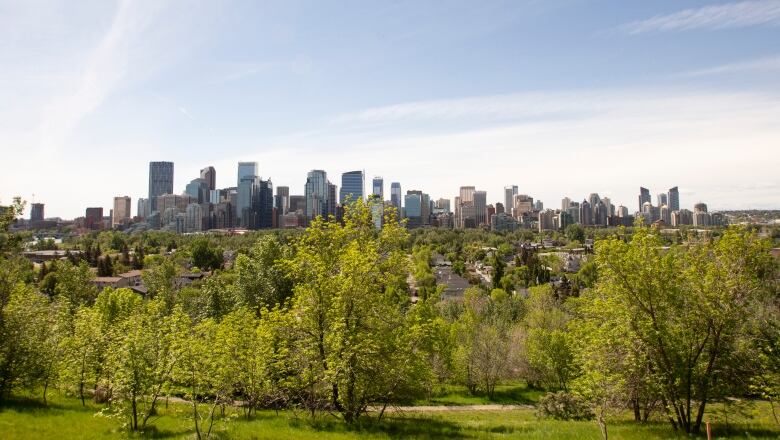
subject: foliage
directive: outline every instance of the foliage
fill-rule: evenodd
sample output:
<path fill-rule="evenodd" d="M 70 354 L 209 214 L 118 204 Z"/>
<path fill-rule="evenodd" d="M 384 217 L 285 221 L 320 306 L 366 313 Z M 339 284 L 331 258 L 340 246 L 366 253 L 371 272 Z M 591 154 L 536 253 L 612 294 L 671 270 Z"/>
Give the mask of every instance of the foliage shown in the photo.
<path fill-rule="evenodd" d="M 541 418 L 548 418 L 558 420 L 592 420 L 594 415 L 590 407 L 586 401 L 578 396 L 564 391 L 544 394 L 537 404 L 537 416 Z"/>

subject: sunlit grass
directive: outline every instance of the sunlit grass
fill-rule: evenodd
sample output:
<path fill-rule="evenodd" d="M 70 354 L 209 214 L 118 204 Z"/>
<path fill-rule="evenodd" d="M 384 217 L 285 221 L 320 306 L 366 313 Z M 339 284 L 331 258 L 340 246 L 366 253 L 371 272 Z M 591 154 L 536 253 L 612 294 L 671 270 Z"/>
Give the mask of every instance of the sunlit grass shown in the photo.
<path fill-rule="evenodd" d="M 395 439 L 406 438 L 431 439 L 600 439 L 600 434 L 595 422 L 578 422 L 538 420 L 531 409 L 500 411 L 458 411 L 429 413 L 417 412 L 386 414 L 382 421 L 378 422 L 375 415 L 366 416 L 357 426 L 348 426 L 335 416 L 321 413 L 312 421 L 305 412 L 281 411 L 278 415 L 273 411 L 261 411 L 248 420 L 239 409 L 228 408 L 225 419 L 218 417 L 212 432 L 212 438 L 275 439 L 285 438 L 327 440 L 334 439 Z M 191 417 L 191 407 L 184 404 L 161 405 L 158 416 L 154 417 L 145 432 L 132 435 L 122 428 L 120 420 L 96 415 L 102 407 L 89 402 L 83 407 L 78 399 L 53 393 L 46 407 L 36 398 L 18 398 L 0 406 L 0 439 L 41 439 L 56 438 L 99 439 L 132 437 L 139 438 L 195 438 L 194 427 Z M 715 438 L 780 438 L 780 427 L 774 424 L 768 404 L 763 402 L 743 404 L 730 405 L 727 425 L 723 409 L 714 404 L 707 419 L 713 422 Z M 684 434 L 673 432 L 668 424 L 660 420 L 638 425 L 625 417 L 613 418 L 609 422 L 610 438 L 640 440 L 686 438 Z M 452 394 L 459 395 L 459 390 L 455 389 Z M 205 431 L 206 427 L 202 422 L 201 429 Z"/>

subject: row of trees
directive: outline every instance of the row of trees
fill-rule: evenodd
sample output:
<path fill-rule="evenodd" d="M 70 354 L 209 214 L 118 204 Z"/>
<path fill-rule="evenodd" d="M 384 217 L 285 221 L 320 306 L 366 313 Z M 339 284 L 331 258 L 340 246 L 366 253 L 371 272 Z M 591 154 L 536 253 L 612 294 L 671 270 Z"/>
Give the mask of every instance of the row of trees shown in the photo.
<path fill-rule="evenodd" d="M 432 232 L 425 235 L 432 240 L 408 253 L 409 233 L 389 215 L 384 227 L 376 231 L 368 208 L 359 202 L 346 212 L 344 225 L 317 219 L 305 232 L 288 240 L 272 235 L 259 236 L 251 248 L 243 249 L 230 270 L 220 270 L 200 284 L 182 288 L 175 284 L 177 255 L 147 255 L 143 279 L 150 293 L 144 298 L 127 289 L 97 291 L 88 284 L 91 274 L 87 263 L 57 262 L 55 282 L 37 285 L 31 264 L 19 258 L 13 237 L 0 231 L 0 306 L 0 397 L 24 387 L 46 391 L 53 386 L 80 397 L 106 403 L 105 414 L 117 417 L 132 430 L 143 429 L 153 418 L 162 396 L 181 395 L 190 400 L 197 436 L 209 435 L 219 408 L 237 403 L 249 417 L 256 408 L 305 408 L 313 417 L 325 410 L 339 412 L 347 423 L 354 423 L 372 406 L 383 408 L 432 394 L 441 383 L 462 383 L 472 392 L 493 397 L 500 382 L 520 378 L 535 387 L 562 392 L 566 402 L 579 402 L 595 414 L 606 436 L 606 418 L 614 411 L 632 410 L 638 422 L 660 414 L 676 429 L 698 432 L 707 403 L 730 396 L 778 397 L 780 373 L 777 352 L 780 336 L 776 264 L 766 241 L 745 230 L 731 229 L 715 240 L 692 240 L 669 248 L 653 229 L 638 228 L 631 237 L 621 233 L 597 242 L 594 260 L 577 279 L 578 289 L 545 283 L 544 267 L 532 253 L 518 254 L 520 272 L 502 267 L 491 290 L 475 285 L 459 300 L 442 300 L 431 265 L 438 242 Z M 221 267 L 221 248 L 198 238 L 176 253 L 204 261 L 204 267 Z M 412 304 L 406 279 L 412 274 L 417 292 L 417 302 Z M 515 292 L 517 286 L 530 286 L 527 296 Z M 526 277 L 530 267 L 536 267 L 532 280 Z"/>

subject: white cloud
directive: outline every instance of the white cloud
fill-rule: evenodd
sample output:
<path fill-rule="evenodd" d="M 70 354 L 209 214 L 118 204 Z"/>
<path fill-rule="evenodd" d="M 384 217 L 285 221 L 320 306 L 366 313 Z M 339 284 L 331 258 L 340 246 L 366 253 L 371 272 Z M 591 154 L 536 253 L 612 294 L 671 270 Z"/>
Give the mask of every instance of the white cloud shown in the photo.
<path fill-rule="evenodd" d="M 697 29 L 719 29 L 736 28 L 760 25 L 775 25 L 780 24 L 780 0 L 764 0 L 762 1 L 748 1 L 720 4 L 688 9 L 666 15 L 658 15 L 645 20 L 636 21 L 620 26 L 620 29 L 630 34 L 638 34 L 648 32 L 677 31 Z"/>
<path fill-rule="evenodd" d="M 684 72 L 677 76 L 692 77 L 708 76 L 715 75 L 753 72 L 769 72 L 780 71 L 780 56 L 773 56 L 722 65 L 708 68 Z"/>

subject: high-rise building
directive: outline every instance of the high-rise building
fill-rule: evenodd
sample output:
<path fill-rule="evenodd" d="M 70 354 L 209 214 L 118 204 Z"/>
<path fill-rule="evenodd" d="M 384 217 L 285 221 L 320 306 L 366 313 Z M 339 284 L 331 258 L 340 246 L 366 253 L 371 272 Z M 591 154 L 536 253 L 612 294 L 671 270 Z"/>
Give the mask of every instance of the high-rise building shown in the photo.
<path fill-rule="evenodd" d="M 537 199 L 534 203 L 534 211 L 541 211 L 544 209 L 544 205 L 542 201 Z"/>
<path fill-rule="evenodd" d="M 585 226 L 592 224 L 593 216 L 593 211 L 591 206 L 588 200 L 583 200 L 579 206 L 579 223 Z"/>
<path fill-rule="evenodd" d="M 329 219 L 331 215 L 332 216 L 336 216 L 337 200 L 337 186 L 328 181 L 328 188 L 327 211 L 327 215 Z"/>
<path fill-rule="evenodd" d="M 157 161 L 149 163 L 149 199 L 151 204 L 150 208 L 150 212 L 155 212 L 159 210 L 157 204 L 157 197 L 166 194 L 173 194 L 174 162 Z"/>
<path fill-rule="evenodd" d="M 608 223 L 608 217 L 609 217 L 606 205 L 600 199 L 593 210 L 593 225 L 598 226 L 606 226 Z"/>
<path fill-rule="evenodd" d="M 137 216 L 145 219 L 150 216 L 151 212 L 150 213 L 151 205 L 150 200 L 146 198 L 139 198 L 137 204 Z"/>
<path fill-rule="evenodd" d="M 538 217 L 538 228 L 539 232 L 547 230 L 556 230 L 555 221 L 555 211 L 548 209 L 539 212 Z"/>
<path fill-rule="evenodd" d="M 672 222 L 671 221 L 671 211 L 668 206 L 669 205 L 664 204 L 659 207 L 659 219 L 664 221 L 665 225 L 669 226 Z"/>
<path fill-rule="evenodd" d="M 436 201 L 436 209 L 440 211 L 440 212 L 449 213 L 451 212 L 450 203 L 450 199 L 440 198 Z"/>
<path fill-rule="evenodd" d="M 641 213 L 643 209 L 644 203 L 651 203 L 651 197 L 650 193 L 648 189 L 643 187 L 640 187 L 640 193 L 638 198 L 638 202 L 639 210 Z"/>
<path fill-rule="evenodd" d="M 668 205 L 668 194 L 666 193 L 661 193 L 657 194 L 657 206 Z"/>
<path fill-rule="evenodd" d="M 505 213 L 505 211 L 504 204 L 500 202 L 497 202 L 495 206 L 495 213 L 498 214 Z"/>
<path fill-rule="evenodd" d="M 131 198 L 128 196 L 122 196 L 120 197 L 114 197 L 113 209 L 112 216 L 112 227 L 115 228 L 123 223 L 128 221 L 131 216 Z"/>
<path fill-rule="evenodd" d="M 384 200 L 383 183 L 383 179 L 381 176 L 377 176 L 373 178 L 372 187 L 372 194 L 374 195 L 378 195 L 380 198 L 380 200 Z"/>
<path fill-rule="evenodd" d="M 620 205 L 617 209 L 617 213 L 618 217 L 624 218 L 629 216 L 628 209 L 626 206 Z"/>
<path fill-rule="evenodd" d="M 329 209 L 328 198 L 330 190 L 326 172 L 323 170 L 313 170 L 308 173 L 305 188 L 306 208 L 305 213 L 307 220 L 311 221 L 319 216 L 327 218 Z"/>
<path fill-rule="evenodd" d="M 274 208 L 276 209 L 277 219 L 277 226 L 281 226 L 283 223 L 283 216 L 289 212 L 289 187 L 285 186 L 280 186 L 276 188 L 276 194 L 274 197 Z"/>
<path fill-rule="evenodd" d="M 504 186 L 504 206 L 507 213 L 511 215 L 514 204 L 514 196 L 518 194 L 518 185 L 513 185 L 511 186 Z"/>
<path fill-rule="evenodd" d="M 460 200 L 461 204 L 469 203 L 474 201 L 474 197 L 475 187 L 473 186 L 461 186 L 459 192 Z"/>
<path fill-rule="evenodd" d="M 44 221 L 44 203 L 32 203 L 31 207 L 30 216 L 30 222 L 34 222 Z"/>
<path fill-rule="evenodd" d="M 259 190 L 259 184 L 260 178 L 255 175 L 244 175 L 240 180 L 238 185 L 236 211 L 237 214 L 236 219 L 238 225 L 244 228 L 250 229 L 250 224 L 253 220 L 252 203 L 254 198 Z"/>
<path fill-rule="evenodd" d="M 241 179 L 248 176 L 259 176 L 258 169 L 258 162 L 238 162 L 237 175 L 237 186 L 240 186 Z"/>
<path fill-rule="evenodd" d="M 611 200 L 609 197 L 603 197 L 601 201 L 604 205 L 606 209 L 607 217 L 613 217 L 615 213 L 614 209 L 614 205 L 612 205 Z"/>
<path fill-rule="evenodd" d="M 403 199 L 401 186 L 399 182 L 391 182 L 391 202 L 392 206 L 396 209 L 396 217 L 400 220 L 403 216 L 402 201 Z"/>
<path fill-rule="evenodd" d="M 84 226 L 88 229 L 103 229 L 103 207 L 90 207 L 86 208 Z"/>
<path fill-rule="evenodd" d="M 484 225 L 488 224 L 487 211 L 486 191 L 474 191 L 473 195 L 474 199 L 475 222 L 477 226 Z"/>
<path fill-rule="evenodd" d="M 365 195 L 364 186 L 365 182 L 364 171 L 350 171 L 342 174 L 341 187 L 339 194 L 339 203 L 344 205 L 349 198 L 350 201 L 363 200 Z"/>
<path fill-rule="evenodd" d="M 513 214 L 515 218 L 519 219 L 525 214 L 529 213 L 533 211 L 534 203 L 533 198 L 525 194 L 519 194 L 514 196 L 513 203 Z"/>
<path fill-rule="evenodd" d="M 289 205 L 289 212 L 294 213 L 300 213 L 301 215 L 305 215 L 306 209 L 306 197 L 301 195 L 291 195 Z"/>
<path fill-rule="evenodd" d="M 209 184 L 206 179 L 200 178 L 196 178 L 186 185 L 185 194 L 189 195 L 196 203 L 205 203 L 209 202 Z"/>
<path fill-rule="evenodd" d="M 561 202 L 561 210 L 563 211 L 567 211 L 569 208 L 571 203 L 571 199 L 567 197 L 564 197 Z"/>
<path fill-rule="evenodd" d="M 417 191 L 407 191 L 404 202 L 405 210 L 405 217 L 407 220 L 407 228 L 414 228 L 422 225 L 422 203 L 421 192 Z"/>
<path fill-rule="evenodd" d="M 676 211 L 680 210 L 679 197 L 679 191 L 677 186 L 669 189 L 668 194 L 668 206 L 671 211 Z"/>
<path fill-rule="evenodd" d="M 206 181 L 208 185 L 208 190 L 211 191 L 216 190 L 216 172 L 214 166 L 209 166 L 205 168 L 200 170 L 200 178 Z"/>
<path fill-rule="evenodd" d="M 701 202 L 694 204 L 694 212 L 708 212 L 708 209 L 706 204 Z"/>

